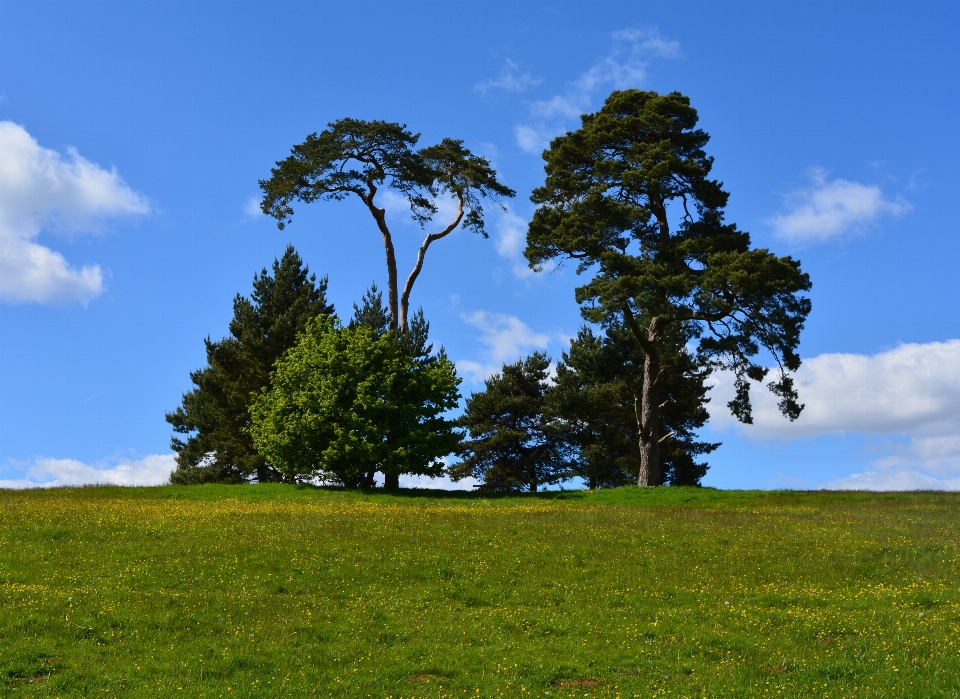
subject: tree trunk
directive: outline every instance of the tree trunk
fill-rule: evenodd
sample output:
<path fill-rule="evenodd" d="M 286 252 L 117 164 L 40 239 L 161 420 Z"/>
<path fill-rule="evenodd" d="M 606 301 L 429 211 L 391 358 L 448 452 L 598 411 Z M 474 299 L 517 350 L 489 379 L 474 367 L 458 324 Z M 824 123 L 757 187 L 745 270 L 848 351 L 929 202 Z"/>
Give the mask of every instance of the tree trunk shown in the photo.
<path fill-rule="evenodd" d="M 390 316 L 389 329 L 396 331 L 399 326 L 399 306 L 398 277 L 395 252 L 391 234 L 386 224 L 385 209 L 376 207 L 373 203 L 373 197 L 376 192 L 374 188 L 368 197 L 364 199 L 377 224 L 382 236 L 385 251 L 388 275 L 388 304 Z"/>
<path fill-rule="evenodd" d="M 399 490 L 399 474 L 384 473 L 384 488 L 387 490 Z"/>
<path fill-rule="evenodd" d="M 645 487 L 660 485 L 660 445 L 659 432 L 660 414 L 658 383 L 660 368 L 659 350 L 652 346 L 645 351 L 644 371 L 640 413 L 639 445 L 641 460 L 638 478 L 638 486 Z"/>
<path fill-rule="evenodd" d="M 660 485 L 660 405 L 659 401 L 660 355 L 657 345 L 663 327 L 669 318 L 659 316 L 651 319 L 646 330 L 640 326 L 628 305 L 624 305 L 623 309 L 625 321 L 644 351 L 643 382 L 639 410 L 635 406 L 638 424 L 638 444 L 640 452 L 640 467 L 638 475 L 638 486 L 645 487 Z"/>

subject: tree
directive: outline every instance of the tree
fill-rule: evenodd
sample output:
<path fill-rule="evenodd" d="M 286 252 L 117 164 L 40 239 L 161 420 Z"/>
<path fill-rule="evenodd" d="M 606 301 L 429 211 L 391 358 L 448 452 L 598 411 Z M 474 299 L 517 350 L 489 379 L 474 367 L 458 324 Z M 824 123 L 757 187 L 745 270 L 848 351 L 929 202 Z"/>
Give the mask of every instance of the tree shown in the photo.
<path fill-rule="evenodd" d="M 400 124 L 380 121 L 365 121 L 346 118 L 329 124 L 327 130 L 309 135 L 304 142 L 293 147 L 291 155 L 272 169 L 270 179 L 259 182 L 264 195 L 261 207 L 264 213 L 276 217 L 280 230 L 293 218 L 293 201 L 342 200 L 354 195 L 360 199 L 373 217 L 382 238 L 386 257 L 388 280 L 389 329 L 405 332 L 408 326 L 409 299 L 415 282 L 421 271 L 428 248 L 461 225 L 486 237 L 481 199 L 487 198 L 497 204 L 502 197 L 513 197 L 515 192 L 497 181 L 496 174 L 486 159 L 472 154 L 460 140 L 444 139 L 439 144 L 415 150 L 420 134 L 413 134 Z M 386 221 L 386 211 L 378 203 L 377 195 L 385 185 L 407 199 L 414 220 L 424 227 L 439 212 L 434 200 L 445 196 L 455 198 L 457 209 L 454 218 L 439 231 L 427 235 L 419 249 L 416 262 L 401 292 L 398 285 L 398 275 L 393 237 Z"/>
<path fill-rule="evenodd" d="M 176 453 L 177 467 L 171 477 L 171 482 L 182 484 L 209 482 L 239 483 L 252 479 L 262 482 L 282 480 L 283 475 L 274 469 L 256 449 L 247 431 L 250 424 L 249 408 L 253 395 L 268 386 L 275 361 L 295 343 L 297 336 L 312 317 L 332 315 L 335 309 L 326 300 L 328 279 L 312 276 L 292 246 L 288 245 L 281 259 L 273 261 L 272 277 L 265 268 L 254 277 L 252 294 L 249 299 L 237 294 L 233 302 L 234 316 L 229 326 L 230 336 L 216 342 L 205 339 L 208 366 L 193 372 L 190 376 L 195 388 L 183 395 L 181 406 L 165 416 L 177 435 L 188 435 L 185 440 L 174 435 L 170 445 Z"/>
<path fill-rule="evenodd" d="M 636 479 L 640 468 L 638 407 L 642 393 L 643 353 L 624 326 L 611 325 L 601 337 L 585 325 L 557 364 L 555 386 L 552 392 L 553 411 L 565 421 L 578 455 L 574 470 L 591 488 L 619 486 Z M 698 485 L 708 466 L 694 459 L 713 450 L 719 445 L 697 441 L 695 432 L 710 417 L 705 407 L 709 371 L 700 368 L 685 347 L 686 326 L 678 323 L 669 329 L 679 334 L 661 352 L 661 397 L 665 398 L 661 412 L 661 431 L 666 434 L 661 450 L 660 484 Z"/>
<path fill-rule="evenodd" d="M 453 423 L 442 415 L 457 405 L 459 379 L 451 362 L 443 356 L 418 361 L 406 351 L 392 330 L 378 336 L 369 326 L 342 327 L 334 318 L 316 317 L 307 326 L 296 345 L 277 363 L 270 389 L 258 396 L 251 407 L 252 423 L 250 430 L 255 447 L 288 479 L 299 480 L 315 478 L 331 479 L 348 486 L 372 486 L 376 470 L 395 477 L 402 473 L 437 476 L 443 471 L 442 457 L 456 450 L 461 438 Z"/>
<path fill-rule="evenodd" d="M 471 395 L 459 425 L 468 428 L 472 440 L 465 443 L 461 451 L 462 461 L 448 469 L 454 481 L 469 476 L 481 479 L 486 487 L 495 490 L 519 490 L 525 488 L 535 493 L 539 486 L 560 481 L 570 476 L 570 458 L 562 433 L 562 426 L 549 411 L 549 388 L 547 371 L 551 360 L 543 352 L 536 352 L 524 360 L 503 366 L 502 372 L 486 380 L 484 391 Z"/>
<path fill-rule="evenodd" d="M 581 117 L 581 128 L 554 139 L 544 153 L 546 180 L 531 196 L 538 207 L 529 227 L 525 255 L 535 270 L 552 258 L 577 260 L 579 273 L 595 268 L 595 277 L 575 291 L 585 319 L 606 325 L 621 324 L 628 328 L 644 355 L 640 418 L 640 486 L 660 483 L 662 355 L 675 324 L 688 324 L 698 363 L 733 371 L 737 396 L 727 405 L 740 421 L 751 422 L 750 381 L 763 381 L 769 370 L 755 361 L 762 347 L 779 366 L 779 379 L 767 385 L 780 399 L 780 412 L 793 421 L 802 410 L 789 373 L 799 369 L 798 338 L 812 304 L 802 293 L 810 289 L 810 281 L 795 259 L 775 256 L 766 249 L 751 249 L 749 234 L 724 221 L 723 212 L 729 196 L 718 182 L 708 178 L 713 162 L 703 149 L 710 137 L 696 127 L 698 118 L 687 97 L 675 92 L 666 95 L 636 90 L 614 91 L 599 112 Z"/>

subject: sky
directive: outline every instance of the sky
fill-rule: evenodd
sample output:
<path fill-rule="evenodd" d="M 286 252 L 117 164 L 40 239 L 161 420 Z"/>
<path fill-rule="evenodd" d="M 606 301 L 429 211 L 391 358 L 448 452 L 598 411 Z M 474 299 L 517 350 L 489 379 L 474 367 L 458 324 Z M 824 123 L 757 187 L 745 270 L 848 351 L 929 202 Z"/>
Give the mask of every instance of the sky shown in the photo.
<path fill-rule="evenodd" d="M 465 396 L 482 389 L 485 376 L 537 349 L 558 357 L 582 323 L 572 290 L 584 281 L 571 265 L 535 275 L 522 258 L 531 191 L 543 182 L 542 150 L 552 137 L 578 127 L 580 114 L 598 110 L 612 89 L 680 90 L 698 111 L 716 176 L 731 195 L 726 217 L 751 234 L 754 245 L 797 257 L 811 277 L 813 309 L 801 339 L 798 387 L 806 410 L 794 424 L 782 418 L 763 390 L 755 390 L 755 425 L 742 426 L 729 415 L 730 380 L 716 374 L 705 439 L 724 443 L 710 458 L 704 485 L 721 488 L 960 489 L 960 226 L 952 204 L 960 199 L 960 6 L 955 3 L 815 2 L 483 2 L 14 2 L 0 0 L 0 487 L 90 483 L 149 484 L 164 482 L 174 466 L 164 414 L 176 408 L 194 370 L 205 364 L 203 338 L 225 336 L 235 294 L 250 294 L 253 276 L 293 244 L 313 272 L 328 277 L 330 298 L 345 317 L 371 282 L 386 286 L 383 248 L 373 221 L 357 200 L 301 205 L 284 231 L 258 211 L 259 183 L 296 143 L 343 117 L 404 123 L 426 146 L 449 136 L 492 161 L 501 181 L 518 192 L 505 211 L 486 206 L 489 239 L 461 230 L 432 246 L 411 300 L 430 320 L 433 338 L 457 364 Z M 402 277 L 412 265 L 424 232 L 387 196 Z M 408 479 L 403 484 L 451 486 Z"/>

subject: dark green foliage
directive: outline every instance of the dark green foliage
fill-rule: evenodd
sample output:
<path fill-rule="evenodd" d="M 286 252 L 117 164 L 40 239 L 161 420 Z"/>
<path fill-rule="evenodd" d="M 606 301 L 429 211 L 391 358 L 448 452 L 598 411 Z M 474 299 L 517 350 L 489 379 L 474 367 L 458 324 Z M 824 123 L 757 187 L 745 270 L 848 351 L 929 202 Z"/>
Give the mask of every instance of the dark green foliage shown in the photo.
<path fill-rule="evenodd" d="M 178 435 L 188 435 L 185 440 L 176 436 L 170 441 L 179 465 L 170 480 L 178 484 L 213 482 L 236 483 L 252 480 L 263 482 L 283 480 L 283 476 L 258 453 L 247 431 L 250 424 L 249 408 L 253 395 L 268 387 L 274 363 L 296 342 L 297 336 L 312 317 L 333 314 L 335 308 L 326 301 L 327 278 L 315 279 L 292 246 L 288 245 L 281 259 L 273 262 L 272 277 L 265 268 L 254 277 L 253 291 L 249 299 L 238 294 L 234 300 L 234 316 L 229 326 L 230 336 L 218 341 L 205 340 L 208 366 L 191 373 L 194 389 L 184 394 L 181 406 L 165 417 Z"/>
<path fill-rule="evenodd" d="M 570 450 L 565 438 L 564 426 L 550 410 L 548 376 L 549 358 L 543 352 L 536 352 L 522 361 L 504 365 L 501 372 L 486 380 L 486 390 L 473 394 L 468 400 L 459 425 L 468 428 L 472 440 L 464 444 L 461 454 L 463 460 L 447 469 L 454 479 L 472 476 L 483 481 L 484 487 L 491 490 L 528 490 L 535 493 L 539 486 L 557 482 L 570 477 Z"/>
<path fill-rule="evenodd" d="M 362 298 L 360 307 L 354 304 L 354 313 L 348 324 L 348 328 L 366 327 L 372 330 L 377 338 L 389 331 L 389 313 L 383 304 L 381 292 L 374 282 Z M 406 331 L 399 340 L 406 353 L 417 361 L 423 361 L 432 357 L 433 346 L 429 341 L 429 324 L 420 307 L 411 318 Z M 446 356 L 442 348 L 435 358 Z"/>
<path fill-rule="evenodd" d="M 762 381 L 769 371 L 756 360 L 761 348 L 779 365 L 779 379 L 768 386 L 780 399 L 780 410 L 794 420 L 802 409 L 788 373 L 799 368 L 798 337 L 812 304 L 803 294 L 812 286 L 796 260 L 751 247 L 749 235 L 723 220 L 728 196 L 719 182 L 708 178 L 714 161 L 703 150 L 710 137 L 697 127 L 698 115 L 684 95 L 627 90 L 613 92 L 598 113 L 583 115 L 581 129 L 556 138 L 545 153 L 546 182 L 531 195 L 538 208 L 529 227 L 526 255 L 534 269 L 553 258 L 577 260 L 579 272 L 595 270 L 595 276 L 575 292 L 587 321 L 627 327 L 644 353 L 644 393 L 641 400 L 641 485 L 659 482 L 659 400 L 660 354 L 669 351 L 672 334 L 668 326 L 682 324 L 696 343 L 697 363 L 730 370 L 736 375 L 737 397 L 728 406 L 743 422 L 751 421 L 750 381 Z"/>
<path fill-rule="evenodd" d="M 591 489 L 624 485 L 637 479 L 640 461 L 638 442 L 638 411 L 643 379 L 643 354 L 627 329 L 612 324 L 601 337 L 584 325 L 557 366 L 555 386 L 551 398 L 556 413 L 566 421 L 579 456 L 573 470 Z M 699 485 L 708 465 L 695 461 L 696 457 L 711 452 L 719 445 L 697 441 L 695 431 L 704 425 L 709 416 L 705 406 L 708 387 L 704 384 L 709 372 L 698 368 L 694 359 L 685 349 L 682 334 L 662 354 L 661 396 L 664 400 L 661 433 L 670 435 L 661 446 L 661 485 Z"/>
<path fill-rule="evenodd" d="M 442 356 L 419 358 L 411 356 L 393 331 L 379 332 L 358 322 L 344 328 L 334 319 L 319 316 L 310 322 L 297 343 L 276 365 L 270 389 L 259 395 L 251 407 L 252 423 L 250 431 L 256 448 L 289 480 L 323 479 L 349 486 L 373 486 L 376 471 L 395 478 L 401 474 L 440 475 L 443 465 L 440 458 L 456 450 L 461 436 L 443 414 L 457 406 L 459 379 L 451 362 Z M 366 298 L 375 307 L 377 293 L 373 289 Z"/>
<path fill-rule="evenodd" d="M 359 327 L 365 327 L 371 330 L 377 339 L 389 330 L 389 314 L 382 301 L 382 293 L 373 282 L 362 298 L 360 306 L 353 304 L 353 314 L 348 324 L 349 329 L 355 329 Z"/>
<path fill-rule="evenodd" d="M 419 135 L 396 123 L 345 118 L 329 124 L 327 130 L 309 135 L 304 142 L 293 147 L 291 155 L 272 169 L 270 179 L 259 182 L 264 195 L 261 207 L 264 213 L 276 218 L 281 229 L 292 220 L 294 201 L 341 200 L 353 195 L 360 199 L 373 217 L 383 241 L 387 260 L 389 329 L 405 332 L 408 327 L 408 311 L 410 294 L 422 267 L 427 249 L 434 242 L 446 236 L 460 225 L 486 236 L 481 199 L 488 199 L 496 203 L 503 197 L 513 197 L 515 192 L 497 181 L 496 174 L 486 159 L 472 154 L 460 140 L 445 139 L 439 144 L 416 150 Z M 386 222 L 385 211 L 376 198 L 382 187 L 388 187 L 407 199 L 413 219 L 423 227 L 438 213 L 436 197 L 451 197 L 457 201 L 457 214 L 441 231 L 427 235 L 420 248 L 416 263 L 400 293 L 393 237 Z"/>

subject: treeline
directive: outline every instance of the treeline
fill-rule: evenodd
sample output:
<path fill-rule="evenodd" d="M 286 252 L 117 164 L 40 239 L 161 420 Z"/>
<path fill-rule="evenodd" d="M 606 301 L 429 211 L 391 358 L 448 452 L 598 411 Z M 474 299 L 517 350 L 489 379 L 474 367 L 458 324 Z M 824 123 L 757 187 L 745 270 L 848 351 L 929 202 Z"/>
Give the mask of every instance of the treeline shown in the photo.
<path fill-rule="evenodd" d="M 639 455 L 636 439 L 636 365 L 643 362 L 622 330 L 609 329 L 600 337 L 584 326 L 549 376 L 551 359 L 541 352 L 509 365 L 487 380 L 485 390 L 471 395 L 460 419 L 445 416 L 458 406 L 460 381 L 442 349 L 434 352 L 422 309 L 413 314 L 406 334 L 389 330 L 389 313 L 375 284 L 367 292 L 344 326 L 327 299 L 328 278 L 312 275 L 292 246 L 288 246 L 282 257 L 254 277 L 251 297 L 236 296 L 229 336 L 219 341 L 205 340 L 208 366 L 191 374 L 194 387 L 167 418 L 177 434 L 171 442 L 179 464 L 171 479 L 174 484 L 323 481 L 351 487 L 373 487 L 376 474 L 476 477 L 490 490 L 529 490 L 579 477 L 592 488 L 617 486 L 635 481 Z M 697 484 L 708 468 L 694 459 L 719 445 L 697 442 L 693 432 L 705 423 L 706 372 L 698 371 L 691 356 L 681 349 L 671 366 L 671 410 L 665 412 L 666 424 L 675 434 L 665 455 L 664 484 Z M 446 466 L 445 458 L 452 454 L 461 460 Z"/>
<path fill-rule="evenodd" d="M 491 490 L 529 490 L 579 477 L 591 488 L 624 485 L 698 484 L 708 468 L 702 458 L 719 445 L 698 441 L 696 431 L 708 421 L 708 374 L 721 368 L 733 374 L 737 396 L 727 406 L 741 422 L 752 422 L 751 383 L 764 382 L 770 371 L 759 359 L 777 365 L 777 380 L 766 383 L 791 421 L 803 410 L 790 374 L 799 367 L 798 339 L 810 307 L 810 280 L 794 259 L 751 248 L 749 235 L 723 219 L 729 194 L 709 175 L 714 162 L 703 149 L 710 137 L 697 127 L 698 115 L 684 95 L 629 90 L 613 92 L 599 112 L 582 116 L 580 129 L 555 138 L 544 153 L 546 181 L 531 194 L 537 208 L 529 227 L 525 255 L 533 269 L 570 259 L 592 277 L 575 291 L 585 324 L 555 365 L 541 352 L 505 366 L 468 399 L 460 418 L 449 417 L 459 402 L 459 377 L 443 350 L 433 351 L 423 310 L 409 314 L 411 294 L 430 246 L 460 227 L 485 235 L 483 200 L 498 206 L 515 192 L 499 182 L 489 162 L 453 139 L 418 149 L 418 136 L 399 124 L 343 119 L 305 140 L 262 181 L 262 209 L 283 227 L 292 221 L 294 203 L 355 198 L 365 205 L 383 241 L 387 264 L 387 304 L 373 285 L 344 325 L 326 299 L 328 280 L 312 276 L 292 247 L 255 278 L 251 297 L 236 296 L 229 337 L 206 342 L 208 366 L 190 374 L 195 387 L 166 419 L 174 426 L 175 483 L 323 480 L 349 486 L 372 486 L 379 471 L 387 488 L 396 488 L 402 474 L 472 476 Z M 426 235 L 401 291 L 392 235 L 377 196 L 386 187 L 408 200 L 413 219 L 425 227 L 438 214 L 437 197 L 451 197 L 457 213 L 437 231 Z"/>

